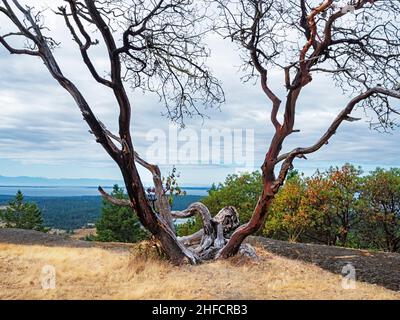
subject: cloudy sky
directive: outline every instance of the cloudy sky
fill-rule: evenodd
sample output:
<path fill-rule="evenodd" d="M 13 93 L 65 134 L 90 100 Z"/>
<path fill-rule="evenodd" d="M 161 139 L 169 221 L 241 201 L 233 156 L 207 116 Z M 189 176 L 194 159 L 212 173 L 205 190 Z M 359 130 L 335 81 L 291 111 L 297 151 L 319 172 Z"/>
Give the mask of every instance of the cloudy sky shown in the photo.
<path fill-rule="evenodd" d="M 32 57 L 10 55 L 0 46 L 0 176 L 37 176 L 53 178 L 86 178 L 121 179 L 116 166 L 89 133 L 79 111 L 71 98 L 50 76 L 39 59 Z M 218 110 L 208 110 L 209 119 L 202 121 L 198 119 L 189 120 L 183 132 L 193 136 L 193 132 L 200 134 L 201 129 L 223 128 L 254 130 L 254 169 L 259 168 L 272 134 L 269 118 L 270 105 L 259 88 L 251 83 L 243 84 L 240 80 L 241 75 L 238 69 L 240 62 L 238 51 L 228 42 L 213 36 L 207 39 L 212 52 L 209 64 L 216 77 L 222 81 L 226 96 L 226 103 Z M 363 119 L 358 122 L 344 124 L 326 147 L 304 160 L 296 160 L 295 166 L 309 175 L 318 168 L 323 169 L 348 162 L 362 166 L 367 171 L 377 166 L 386 167 L 398 166 L 400 158 L 398 144 L 400 132 L 395 130 L 390 134 L 383 134 L 369 129 L 368 118 L 361 109 L 353 114 Z M 314 143 L 349 99 L 335 88 L 331 80 L 317 76 L 305 90 L 298 104 L 296 129 L 300 129 L 302 133 L 294 134 L 285 143 L 285 150 Z M 112 129 L 116 130 L 117 107 L 111 94 L 93 81 L 80 60 L 77 49 L 64 25 L 50 14 L 47 20 L 55 37 L 61 44 L 55 53 L 66 75 L 73 80 L 85 95 L 98 117 Z M 147 139 L 150 130 L 158 129 L 167 133 L 171 123 L 161 115 L 163 108 L 155 96 L 138 92 L 130 92 L 134 110 L 132 128 L 135 146 L 141 154 L 146 155 L 152 142 Z M 222 181 L 227 174 L 242 170 L 238 163 L 220 164 L 175 164 L 181 174 L 181 183 L 185 185 L 208 185 L 213 182 Z M 272 86 L 281 98 L 285 96 L 282 72 L 272 72 L 270 76 Z M 92 51 L 97 66 L 107 71 L 107 61 L 100 47 Z M 174 163 L 160 166 L 165 173 L 169 171 Z M 29 1 L 45 6 L 48 1 Z M 144 181 L 150 181 L 150 177 L 142 171 Z M 205 142 L 200 139 L 199 146 Z M 50 1 L 54 6 L 56 1 Z"/>

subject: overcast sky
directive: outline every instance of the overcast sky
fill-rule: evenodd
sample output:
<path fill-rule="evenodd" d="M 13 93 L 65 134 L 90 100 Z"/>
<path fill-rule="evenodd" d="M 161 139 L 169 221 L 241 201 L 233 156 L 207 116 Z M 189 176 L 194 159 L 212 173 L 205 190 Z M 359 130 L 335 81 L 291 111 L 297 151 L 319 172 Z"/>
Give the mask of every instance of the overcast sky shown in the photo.
<path fill-rule="evenodd" d="M 116 166 L 88 132 L 88 128 L 72 99 L 50 76 L 39 58 L 10 55 L 0 46 L 0 176 L 39 176 L 53 178 L 86 178 L 121 179 Z M 212 53 L 209 64 L 215 76 L 222 81 L 226 96 L 226 103 L 218 110 L 208 110 L 209 119 L 204 120 L 194 119 L 188 122 L 185 130 L 199 130 L 207 128 L 253 129 L 255 134 L 254 168 L 259 169 L 272 134 L 269 118 L 270 105 L 257 85 L 241 83 L 238 68 L 240 61 L 234 46 L 214 36 L 208 40 Z M 400 131 L 394 131 L 390 134 L 383 134 L 369 129 L 368 119 L 360 109 L 353 115 L 362 118 L 360 122 L 343 124 L 329 144 L 305 160 L 296 160 L 295 166 L 309 175 L 318 168 L 325 169 L 332 165 L 341 165 L 347 162 L 362 166 L 367 171 L 377 166 L 386 167 L 398 167 L 400 155 L 398 145 Z M 303 92 L 298 104 L 296 129 L 300 129 L 301 133 L 292 135 L 285 145 L 285 150 L 314 143 L 349 99 L 328 79 L 317 76 Z M 111 94 L 92 80 L 81 61 L 76 47 L 63 24 L 49 17 L 48 21 L 55 37 L 61 44 L 56 54 L 65 74 L 75 82 L 88 99 L 98 117 L 112 129 L 116 129 L 117 107 Z M 145 139 L 147 133 L 154 128 L 168 131 L 169 121 L 161 115 L 163 108 L 155 96 L 131 91 L 134 112 L 132 126 L 135 148 L 144 155 L 152 142 Z M 236 164 L 220 165 L 176 165 L 181 174 L 181 183 L 187 185 L 208 185 L 213 182 L 222 181 L 227 174 L 240 170 Z M 284 99 L 283 73 L 273 71 L 270 76 L 273 89 Z M 107 70 L 107 61 L 100 47 L 92 51 L 98 67 Z M 161 167 L 165 173 L 171 169 L 170 165 Z M 143 172 L 144 181 L 150 181 L 149 176 Z M 30 1 L 45 5 L 46 1 Z"/>

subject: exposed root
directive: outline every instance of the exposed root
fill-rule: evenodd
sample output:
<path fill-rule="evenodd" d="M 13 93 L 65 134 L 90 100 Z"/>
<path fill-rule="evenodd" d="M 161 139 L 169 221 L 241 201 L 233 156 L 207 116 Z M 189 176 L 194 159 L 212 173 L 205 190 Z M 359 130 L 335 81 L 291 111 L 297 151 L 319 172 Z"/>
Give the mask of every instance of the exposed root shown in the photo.
<path fill-rule="evenodd" d="M 229 236 L 239 225 L 239 215 L 235 207 L 229 206 L 222 208 L 215 217 L 212 218 L 208 209 L 203 203 L 194 203 L 185 210 L 172 213 L 173 217 L 178 218 L 188 218 L 197 214 L 201 217 L 204 228 L 191 235 L 179 238 L 179 241 L 183 244 L 188 247 L 199 256 L 201 260 L 211 260 L 215 258 L 228 241 Z M 242 250 L 250 255 L 254 255 L 250 249 L 245 248 Z"/>

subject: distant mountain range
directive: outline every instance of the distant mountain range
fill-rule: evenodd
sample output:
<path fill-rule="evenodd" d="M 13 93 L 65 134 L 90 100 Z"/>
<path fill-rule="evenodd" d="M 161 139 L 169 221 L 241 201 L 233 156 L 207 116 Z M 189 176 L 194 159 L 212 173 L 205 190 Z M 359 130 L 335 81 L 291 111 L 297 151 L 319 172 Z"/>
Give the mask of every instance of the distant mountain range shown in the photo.
<path fill-rule="evenodd" d="M 56 179 L 41 177 L 30 177 L 26 176 L 12 177 L 8 177 L 0 175 L 0 186 L 100 186 L 98 185 L 107 186 L 111 186 L 115 184 L 123 185 L 122 181 L 115 180 L 101 179 L 89 179 L 85 178 L 79 179 L 70 179 L 64 178 Z"/>

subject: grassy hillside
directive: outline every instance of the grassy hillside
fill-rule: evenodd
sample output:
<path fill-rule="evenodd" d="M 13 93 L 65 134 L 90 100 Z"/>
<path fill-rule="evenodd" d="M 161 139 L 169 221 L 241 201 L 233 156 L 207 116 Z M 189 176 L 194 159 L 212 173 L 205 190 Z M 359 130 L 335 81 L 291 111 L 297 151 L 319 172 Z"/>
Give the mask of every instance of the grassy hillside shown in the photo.
<path fill-rule="evenodd" d="M 0 299 L 400 299 L 400 294 L 379 286 L 358 282 L 355 290 L 344 290 L 341 285 L 342 277 L 322 269 L 312 264 L 281 257 L 258 247 L 257 251 L 260 258 L 258 262 L 234 259 L 209 263 L 198 266 L 190 266 L 174 267 L 164 261 L 142 255 L 144 251 L 138 245 L 89 243 L 69 240 L 54 236 L 40 234 L 30 231 L 13 231 L 0 238 L 0 274 L 8 274 L 0 278 Z M 56 271 L 56 289 L 46 290 L 41 289 L 42 268 L 46 265 L 53 265 Z M 11 243 L 18 241 L 22 239 L 23 244 Z"/>

